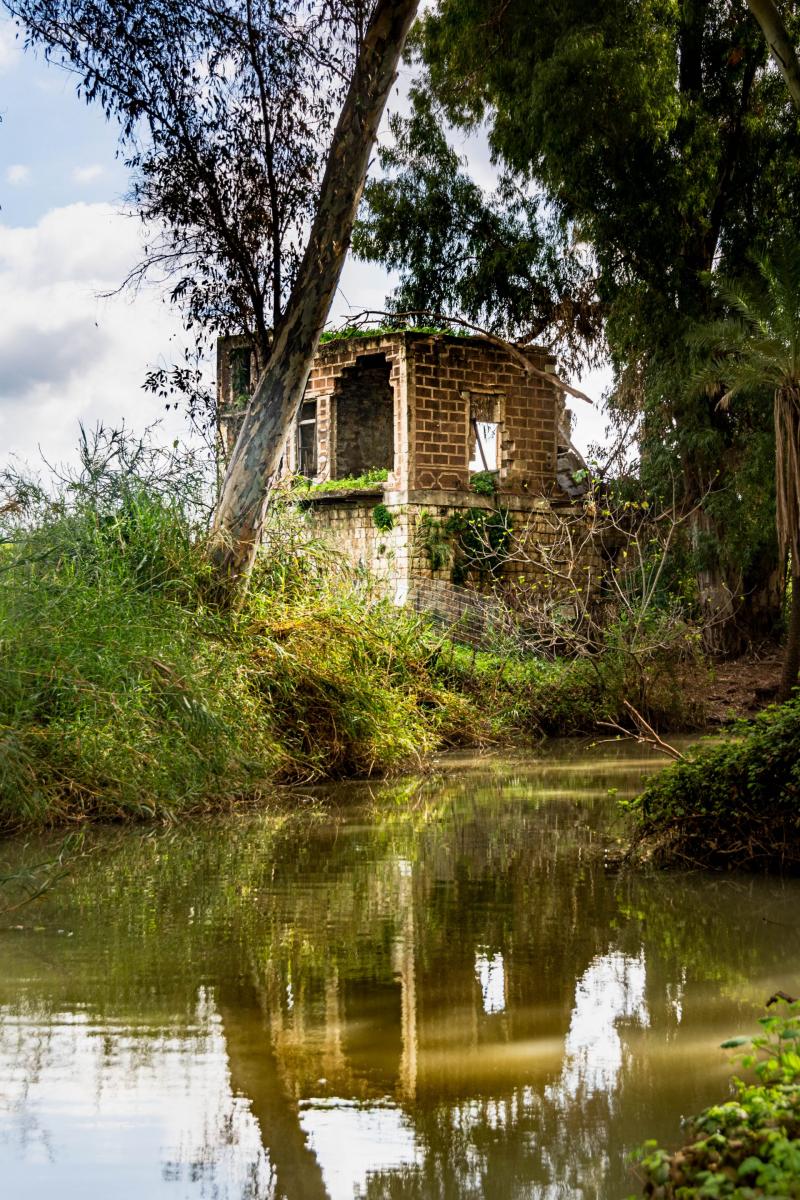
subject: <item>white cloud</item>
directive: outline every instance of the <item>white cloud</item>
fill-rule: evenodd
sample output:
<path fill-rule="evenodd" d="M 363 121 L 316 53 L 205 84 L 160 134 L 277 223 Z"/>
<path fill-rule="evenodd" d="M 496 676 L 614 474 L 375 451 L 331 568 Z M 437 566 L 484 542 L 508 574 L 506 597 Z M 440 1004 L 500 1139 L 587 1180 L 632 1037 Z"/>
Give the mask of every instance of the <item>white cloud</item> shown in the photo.
<path fill-rule="evenodd" d="M 14 24 L 9 19 L 0 19 L 0 73 L 4 73 L 13 67 L 21 56 L 21 41 L 17 38 Z"/>
<path fill-rule="evenodd" d="M 94 182 L 101 178 L 105 172 L 105 168 L 99 164 L 90 164 L 90 165 L 75 168 L 72 172 L 72 180 L 79 184 L 86 184 Z"/>
<path fill-rule="evenodd" d="M 166 441 L 185 434 L 185 424 L 178 413 L 165 414 L 162 402 L 141 390 L 146 367 L 171 355 L 170 337 L 181 332 L 177 316 L 154 291 L 143 290 L 134 298 L 124 294 L 103 300 L 97 295 L 118 286 L 140 255 L 140 225 L 106 204 L 77 204 L 51 210 L 34 227 L 0 227 L 0 442 L 6 455 L 14 454 L 35 463 L 39 447 L 49 462 L 73 459 L 80 420 L 89 427 L 98 422 L 116 426 L 123 420 L 138 432 L 163 418 L 160 435 Z"/>
<path fill-rule="evenodd" d="M 11 164 L 6 171 L 6 181 L 13 186 L 19 186 L 28 182 L 31 175 L 30 167 L 23 164 Z"/>
<path fill-rule="evenodd" d="M 5 453 L 36 461 L 39 445 L 49 462 L 73 459 L 80 420 L 86 425 L 127 423 L 138 432 L 162 419 L 160 435 L 166 442 L 187 433 L 181 414 L 165 414 L 162 402 L 143 391 L 141 385 L 148 366 L 172 359 L 174 337 L 181 346 L 181 328 L 176 312 L 152 289 L 100 299 L 98 295 L 116 289 L 140 256 L 140 223 L 106 203 L 77 203 L 48 211 L 35 226 L 0 226 L 0 445 Z M 384 298 L 397 281 L 379 268 L 348 259 L 333 309 L 333 319 L 340 324 L 365 307 L 384 308 Z M 575 400 L 578 445 L 602 439 L 603 412 Z M 580 383 L 596 400 L 608 382 L 607 372 L 599 372 Z"/>

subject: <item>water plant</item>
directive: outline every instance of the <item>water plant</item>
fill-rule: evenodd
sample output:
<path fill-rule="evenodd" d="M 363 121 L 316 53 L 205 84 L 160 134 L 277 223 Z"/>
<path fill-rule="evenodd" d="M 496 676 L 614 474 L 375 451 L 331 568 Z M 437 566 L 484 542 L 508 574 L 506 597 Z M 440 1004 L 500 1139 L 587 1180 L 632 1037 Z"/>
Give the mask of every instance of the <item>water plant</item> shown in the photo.
<path fill-rule="evenodd" d="M 686 1123 L 687 1143 L 679 1150 L 671 1153 L 652 1142 L 646 1143 L 636 1155 L 643 1178 L 644 1195 L 662 1200 L 690 1200 L 711 1197 L 752 1200 L 756 1197 L 798 1197 L 800 1186 L 800 1005 L 779 998 L 780 1010 L 760 1018 L 762 1031 L 754 1037 L 737 1037 L 723 1043 L 723 1048 L 736 1050 L 740 1065 L 756 1074 L 757 1084 L 734 1078 L 735 1097 L 710 1107 Z"/>

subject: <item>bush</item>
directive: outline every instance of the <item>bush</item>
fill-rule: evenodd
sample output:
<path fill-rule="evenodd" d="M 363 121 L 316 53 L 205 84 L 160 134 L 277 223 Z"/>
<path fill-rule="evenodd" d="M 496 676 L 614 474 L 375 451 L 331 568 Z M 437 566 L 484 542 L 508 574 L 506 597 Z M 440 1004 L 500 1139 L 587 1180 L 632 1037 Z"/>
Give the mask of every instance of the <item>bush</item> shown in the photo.
<path fill-rule="evenodd" d="M 736 1038 L 722 1045 L 730 1048 L 749 1043 L 751 1050 L 742 1057 L 743 1066 L 754 1069 L 760 1083 L 751 1085 L 734 1079 L 735 1099 L 710 1107 L 687 1123 L 688 1142 L 679 1152 L 671 1153 L 649 1142 L 636 1154 L 644 1176 L 644 1195 L 662 1200 L 691 1200 L 705 1196 L 746 1200 L 758 1197 L 797 1197 L 800 1193 L 800 1015 L 797 1004 L 761 1019 L 763 1033 L 753 1039 Z"/>
<path fill-rule="evenodd" d="M 382 532 L 387 532 L 392 530 L 394 526 L 394 518 L 391 512 L 384 503 L 378 503 L 372 510 L 372 517 L 375 527 Z"/>
<path fill-rule="evenodd" d="M 531 736 L 566 736 L 596 732 L 599 723 L 624 723 L 629 719 L 623 702 L 634 697 L 638 710 L 659 730 L 698 728 L 704 718 L 686 685 L 688 676 L 697 674 L 697 664 L 690 660 L 683 662 L 669 655 L 653 655 L 644 662 L 610 649 L 597 657 L 554 658 L 536 657 L 510 645 L 507 653 L 478 650 L 448 642 L 439 655 L 436 669 L 446 686 L 472 697 L 477 705 L 489 713 L 496 736 L 503 737 L 516 730 Z"/>
<path fill-rule="evenodd" d="M 631 857 L 647 857 L 661 865 L 795 869 L 800 868 L 800 699 L 766 710 L 750 722 L 733 727 L 733 740 L 699 751 L 650 779 L 641 795 L 630 805 L 637 822 Z"/>

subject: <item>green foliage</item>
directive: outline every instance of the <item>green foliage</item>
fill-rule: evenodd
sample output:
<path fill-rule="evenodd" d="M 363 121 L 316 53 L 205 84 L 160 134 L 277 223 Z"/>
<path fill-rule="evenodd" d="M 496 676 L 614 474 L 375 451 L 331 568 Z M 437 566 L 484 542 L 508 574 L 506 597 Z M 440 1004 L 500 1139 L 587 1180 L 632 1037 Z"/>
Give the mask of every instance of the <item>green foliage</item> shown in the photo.
<path fill-rule="evenodd" d="M 702 709 L 693 698 L 689 683 L 697 677 L 697 662 L 679 660 L 673 655 L 652 654 L 646 662 L 637 665 L 628 655 L 610 649 L 595 658 L 542 658 L 521 651 L 517 645 L 503 647 L 504 637 L 500 630 L 494 638 L 498 648 L 494 652 L 448 642 L 439 655 L 435 669 L 446 687 L 468 696 L 490 714 L 494 735 L 501 738 L 515 732 L 558 737 L 594 733 L 601 722 L 625 723 L 627 717 L 624 700 L 636 695 L 638 707 L 651 723 L 660 730 L 696 728 L 703 723 Z"/>
<path fill-rule="evenodd" d="M 753 1070 L 760 1081 L 756 1085 L 734 1080 L 736 1098 L 710 1107 L 687 1123 L 688 1143 L 674 1154 L 649 1141 L 636 1155 L 645 1180 L 645 1195 L 670 1200 L 691 1200 L 703 1197 L 727 1197 L 733 1200 L 752 1200 L 756 1197 L 797 1197 L 800 1192 L 800 1055 L 797 1048 L 800 1037 L 800 1009 L 795 1005 L 783 1005 L 783 1011 L 760 1019 L 764 1032 L 754 1038 L 738 1037 L 723 1043 L 723 1048 L 736 1048 L 749 1044 L 751 1050 L 740 1056 L 743 1067 Z"/>
<path fill-rule="evenodd" d="M 777 504 L 777 533 L 782 558 L 790 551 L 796 561 L 800 556 L 800 485 L 798 481 L 798 435 L 800 425 L 800 241 L 783 239 L 767 254 L 755 258 L 756 278 L 750 281 L 719 280 L 715 287 L 730 313 L 725 319 L 699 326 L 694 335 L 695 344 L 709 357 L 696 378 L 697 387 L 723 394 L 720 403 L 724 407 L 743 396 L 760 395 L 774 412 Z"/>
<path fill-rule="evenodd" d="M 498 576 L 507 560 L 512 530 L 511 518 L 507 510 L 500 508 L 470 508 L 446 518 L 445 526 L 448 534 L 453 538 L 455 547 L 452 577 L 453 583 L 464 584 L 472 572 L 484 579 Z"/>
<path fill-rule="evenodd" d="M 452 564 L 455 554 L 454 542 L 446 528 L 446 523 L 434 517 L 429 512 L 423 512 L 418 520 L 415 533 L 415 543 L 427 556 L 431 570 L 437 572 L 446 568 Z"/>
<path fill-rule="evenodd" d="M 292 493 L 302 499 L 318 495 L 341 491 L 374 489 L 376 485 L 387 481 L 389 472 L 387 468 L 370 468 L 361 475 L 329 480 L 316 484 L 310 483 L 301 477 L 294 478 L 292 485 Z"/>
<path fill-rule="evenodd" d="M 472 571 L 482 578 L 497 576 L 506 560 L 512 527 L 507 510 L 472 507 L 440 519 L 423 512 L 417 526 L 416 543 L 426 553 L 431 569 L 435 572 L 451 567 L 451 581 L 463 585 Z"/>
<path fill-rule="evenodd" d="M 342 340 L 349 340 L 395 334 L 402 332 L 447 336 L 470 336 L 470 331 L 461 327 L 452 328 L 447 326 L 410 324 L 399 318 L 396 322 L 375 326 L 348 326 L 338 329 L 324 331 L 320 338 L 320 345 Z"/>
<path fill-rule="evenodd" d="M 597 340 L 600 320 L 588 270 L 540 199 L 506 174 L 495 192 L 489 195 L 466 174 L 466 162 L 448 145 L 440 117 L 428 95 L 412 88 L 411 117 L 390 116 L 392 143 L 378 148 L 383 177 L 368 183 L 360 218 L 354 231 L 354 253 L 363 260 L 381 262 L 400 274 L 400 285 L 387 302 L 395 311 L 453 312 L 494 331 L 511 336 L 553 323 L 574 360 L 586 361 L 588 343 Z"/>
<path fill-rule="evenodd" d="M 610 409 L 621 430 L 637 414 L 641 468 L 647 486 L 693 505 L 702 500 L 694 568 L 737 597 L 739 628 L 754 639 L 768 635 L 776 613 L 765 604 L 765 585 L 779 565 L 775 539 L 771 420 L 761 392 L 734 410 L 719 409 L 716 395 L 696 394 L 687 336 L 713 311 L 713 274 L 747 270 L 749 252 L 783 232 L 800 242 L 800 131 L 783 82 L 769 66 L 762 33 L 743 2 L 676 3 L 672 0 L 567 0 L 563 3 L 503 3 L 499 0 L 445 0 L 424 12 L 414 44 L 421 68 L 412 112 L 382 156 L 385 175 L 367 190 L 358 252 L 401 269 L 400 304 L 433 296 L 452 311 L 476 312 L 482 303 L 494 326 L 549 338 L 563 318 L 579 346 L 603 338 L 616 374 Z M 446 140 L 448 122 L 461 137 L 486 129 L 506 195 L 486 197 Z M 589 248 L 583 275 L 570 254 L 576 243 Z M 716 637 L 736 649 L 736 633 L 718 628 Z"/>
<path fill-rule="evenodd" d="M 767 709 L 752 721 L 735 727 L 732 739 L 694 753 L 687 761 L 676 763 L 648 782 L 641 795 L 630 807 L 637 821 L 633 854 L 648 856 L 663 865 L 687 864 L 708 867 L 800 868 L 800 699 L 784 705 Z"/>
<path fill-rule="evenodd" d="M 487 470 L 473 473 L 470 477 L 470 488 L 477 494 L 489 497 L 493 497 L 497 494 L 498 486 L 498 477 L 496 471 Z"/>
<path fill-rule="evenodd" d="M 176 482 L 187 466 L 158 460 L 128 462 L 125 444 L 101 439 L 85 460 L 82 475 L 53 497 L 36 491 L 5 506 L 0 597 L 0 827 L 94 815 L 106 819 L 148 817 L 232 802 L 272 791 L 276 782 L 389 771 L 410 763 L 450 738 L 479 734 L 481 723 L 468 701 L 450 694 L 431 676 L 425 621 L 369 598 L 341 572 L 329 573 L 301 526 L 292 539 L 279 527 L 272 531 L 243 609 L 230 616 L 208 603 L 209 570 L 203 551 L 205 519 L 191 486 Z"/>
<path fill-rule="evenodd" d="M 381 503 L 372 508 L 372 517 L 374 525 L 381 531 L 387 532 L 393 529 L 394 525 L 394 518 L 391 512 L 385 504 Z"/>

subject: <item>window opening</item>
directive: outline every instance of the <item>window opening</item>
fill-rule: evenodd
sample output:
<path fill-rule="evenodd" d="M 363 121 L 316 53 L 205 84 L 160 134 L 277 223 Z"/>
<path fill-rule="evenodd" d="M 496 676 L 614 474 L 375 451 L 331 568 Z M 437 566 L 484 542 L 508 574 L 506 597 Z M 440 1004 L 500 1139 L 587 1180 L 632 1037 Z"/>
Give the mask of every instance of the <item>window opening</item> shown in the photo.
<path fill-rule="evenodd" d="M 302 402 L 297 427 L 297 473 L 305 477 L 312 478 L 317 475 L 317 404 L 315 400 Z"/>
<path fill-rule="evenodd" d="M 335 415 L 335 472 L 338 479 L 360 476 L 372 470 L 391 470 L 394 464 L 394 394 L 391 384 L 391 365 L 385 355 L 379 354 L 359 356 L 353 366 L 345 368 L 337 382 L 334 395 Z"/>
<path fill-rule="evenodd" d="M 244 346 L 230 350 L 230 380 L 231 400 L 235 403 L 244 399 L 249 399 L 251 392 L 251 375 L 252 351 Z"/>
<path fill-rule="evenodd" d="M 499 443 L 499 423 L 480 420 L 472 418 L 471 422 L 474 434 L 474 445 L 469 467 L 470 472 L 495 471 L 499 469 L 498 455 Z"/>

